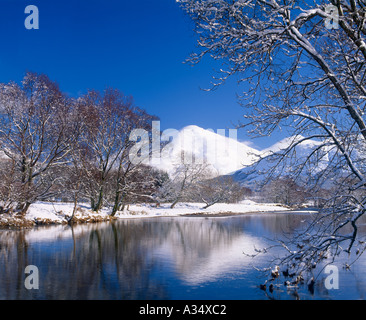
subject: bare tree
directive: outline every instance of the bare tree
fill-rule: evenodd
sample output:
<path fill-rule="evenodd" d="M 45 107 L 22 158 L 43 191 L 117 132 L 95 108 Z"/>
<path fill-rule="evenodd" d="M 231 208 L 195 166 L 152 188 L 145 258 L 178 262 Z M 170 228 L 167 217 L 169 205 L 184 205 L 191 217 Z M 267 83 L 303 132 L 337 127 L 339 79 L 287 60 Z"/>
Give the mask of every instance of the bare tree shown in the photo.
<path fill-rule="evenodd" d="M 0 84 L 0 147 L 2 151 L 12 164 L 14 181 L 11 198 L 16 205 L 16 210 L 24 215 L 31 204 L 36 201 L 50 195 L 53 187 L 58 179 L 56 172 L 58 167 L 62 166 L 67 162 L 66 158 L 70 151 L 70 146 L 75 138 L 75 128 L 69 118 L 72 101 L 60 92 L 57 84 L 49 80 L 47 76 L 34 73 L 27 73 L 20 85 L 14 83 Z"/>
<path fill-rule="evenodd" d="M 238 182 L 234 181 L 233 177 L 229 176 L 212 176 L 207 175 L 207 176 L 196 184 L 194 190 L 194 197 L 206 204 L 202 209 L 206 209 L 213 205 L 217 203 L 235 203 L 244 200 L 245 195 L 247 195 L 250 191 L 248 188 L 241 186 Z"/>
<path fill-rule="evenodd" d="M 169 177 L 167 173 L 142 164 L 135 166 L 123 176 L 123 183 L 119 183 L 119 192 L 122 194 L 118 202 L 114 198 L 114 207 L 111 214 L 114 215 L 118 211 L 124 209 L 126 204 L 146 202 L 154 203 L 158 206 L 162 200 L 160 197 L 160 189 L 169 181 Z"/>
<path fill-rule="evenodd" d="M 240 83 L 246 83 L 242 104 L 246 108 L 245 121 L 241 124 L 254 136 L 266 136 L 284 127 L 294 138 L 290 144 L 279 151 L 266 156 L 268 166 L 266 174 L 273 174 L 291 168 L 285 172 L 296 181 L 306 170 L 309 174 L 307 182 L 315 188 L 332 180 L 338 187 L 328 199 L 324 199 L 327 207 L 308 230 L 297 237 L 295 242 L 300 243 L 300 250 L 288 247 L 286 262 L 302 263 L 303 269 L 309 268 L 315 262 L 322 258 L 327 250 L 334 258 L 344 245 L 347 252 L 364 252 L 365 242 L 356 241 L 358 234 L 358 223 L 366 210 L 365 188 L 366 184 L 365 148 L 366 136 L 365 115 L 366 83 L 365 6 L 362 1 L 348 0 L 314 1 L 256 0 L 179 0 L 180 6 L 193 18 L 199 38 L 198 44 L 201 50 L 189 59 L 195 64 L 207 55 L 223 62 L 223 66 L 216 77 L 212 89 L 233 75 L 237 75 Z M 309 141 L 317 142 L 300 159 L 296 157 L 296 149 Z M 345 228 L 350 228 L 352 232 L 344 233 Z"/>
<path fill-rule="evenodd" d="M 310 193 L 306 190 L 304 186 L 299 185 L 291 178 L 285 176 L 280 178 L 273 180 L 266 184 L 264 186 L 260 193 L 263 198 L 270 202 L 278 203 L 293 207 L 300 206 L 312 197 Z"/>
<path fill-rule="evenodd" d="M 128 119 L 132 103 L 129 98 L 124 96 L 116 90 L 108 89 L 103 93 L 93 91 L 89 91 L 86 95 L 79 98 L 79 110 L 83 115 L 85 131 L 81 139 L 82 148 L 87 151 L 84 156 L 88 157 L 90 169 L 88 170 L 92 175 L 91 183 L 89 193 L 92 209 L 97 212 L 102 208 L 108 179 L 111 171 L 117 164 L 118 159 L 123 151 L 125 146 L 124 144 L 126 132 L 124 132 L 124 119 Z"/>
<path fill-rule="evenodd" d="M 76 139 L 75 144 L 71 147 L 70 162 L 63 169 L 62 175 L 64 179 L 63 183 L 60 187 L 60 191 L 64 195 L 69 195 L 72 200 L 74 205 L 71 217 L 69 217 L 69 223 L 72 223 L 77 210 L 79 200 L 87 195 L 86 191 L 90 177 L 90 173 L 87 168 L 89 167 L 87 163 L 85 155 L 82 148 L 80 144 L 80 139 Z M 80 130 L 77 132 L 81 133 L 83 129 L 83 122 L 78 115 L 74 118 L 80 126 Z"/>
<path fill-rule="evenodd" d="M 115 184 L 112 214 L 113 215 L 124 206 L 126 200 L 132 196 L 144 195 L 140 191 L 144 189 L 148 189 L 153 184 L 155 180 L 149 167 L 144 166 L 147 159 L 141 157 L 137 161 L 135 156 L 131 162 L 131 148 L 137 143 L 131 137 L 131 132 L 135 129 L 147 132 L 152 132 L 152 121 L 157 120 L 158 118 L 149 114 L 145 110 L 135 107 L 130 110 L 130 114 L 124 120 L 123 129 L 123 133 L 121 137 L 121 141 L 124 147 L 117 160 L 118 167 L 115 173 Z M 150 157 L 150 137 L 144 142 L 139 142 L 146 144 L 143 146 L 148 148 L 147 156 Z M 149 192 L 146 193 L 146 198 L 150 198 Z"/>
<path fill-rule="evenodd" d="M 182 151 L 179 158 L 172 159 L 174 163 L 174 170 L 170 178 L 161 188 L 157 198 L 167 200 L 172 202 L 170 207 L 174 208 L 178 202 L 184 200 L 188 201 L 193 198 L 192 194 L 194 193 L 198 183 L 209 176 L 210 172 L 209 165 L 203 161 L 196 161 L 195 157 L 190 153 Z"/>
<path fill-rule="evenodd" d="M 15 204 L 16 206 L 15 200 L 16 200 L 14 196 L 15 190 L 19 187 L 16 185 L 20 182 L 17 181 L 16 166 L 14 161 L 9 159 L 3 156 L 0 160 L 0 200 L 1 202 L 0 213 L 8 213 L 12 212 Z"/>
<path fill-rule="evenodd" d="M 79 109 L 83 116 L 84 126 L 85 130 L 81 137 L 80 146 L 84 152 L 83 168 L 88 172 L 89 178 L 89 185 L 87 189 L 91 200 L 91 205 L 94 211 L 99 211 L 107 198 L 105 193 L 109 192 L 114 193 L 112 216 L 119 209 L 126 193 L 127 176 L 138 167 L 139 162 L 132 163 L 129 158 L 130 149 L 134 145 L 134 141 L 130 141 L 130 134 L 133 129 L 137 128 L 148 131 L 151 127 L 151 121 L 157 118 L 150 115 L 143 110 L 134 105 L 131 97 L 124 96 L 119 90 L 109 88 L 102 93 L 95 91 L 90 91 L 84 96 L 78 98 Z"/>

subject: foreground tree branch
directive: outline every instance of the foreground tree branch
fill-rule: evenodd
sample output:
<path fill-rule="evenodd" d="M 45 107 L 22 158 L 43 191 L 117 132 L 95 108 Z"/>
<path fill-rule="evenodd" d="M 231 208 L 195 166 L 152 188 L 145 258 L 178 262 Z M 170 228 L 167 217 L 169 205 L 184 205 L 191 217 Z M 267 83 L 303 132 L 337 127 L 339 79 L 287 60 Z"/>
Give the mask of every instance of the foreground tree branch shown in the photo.
<path fill-rule="evenodd" d="M 187 60 L 193 63 L 212 58 L 221 61 L 223 65 L 210 91 L 235 74 L 241 85 L 245 85 L 240 102 L 245 112 L 243 121 L 239 125 L 255 137 L 263 137 L 285 128 L 293 138 L 280 150 L 262 157 L 251 174 L 266 174 L 268 183 L 284 174 L 292 181 L 300 183 L 316 191 L 327 186 L 328 197 L 323 199 L 324 207 L 322 212 L 314 217 L 308 228 L 293 239 L 278 244 L 286 252 L 280 262 L 288 267 L 296 266 L 297 273 L 304 272 L 326 257 L 332 261 L 343 251 L 350 253 L 355 250 L 359 253 L 364 252 L 364 242 L 359 237 L 359 223 L 365 212 L 366 161 L 365 80 L 366 75 L 365 8 L 364 3 L 351 0 L 327 1 L 312 1 L 254 0 L 244 1 L 214 0 L 178 0 L 179 5 L 193 19 L 198 37 L 199 50 Z M 327 29 L 328 22 L 337 17 L 337 28 Z M 301 154 L 302 146 L 311 143 L 306 154 Z M 329 13 L 328 6 L 332 6 L 333 15 Z"/>

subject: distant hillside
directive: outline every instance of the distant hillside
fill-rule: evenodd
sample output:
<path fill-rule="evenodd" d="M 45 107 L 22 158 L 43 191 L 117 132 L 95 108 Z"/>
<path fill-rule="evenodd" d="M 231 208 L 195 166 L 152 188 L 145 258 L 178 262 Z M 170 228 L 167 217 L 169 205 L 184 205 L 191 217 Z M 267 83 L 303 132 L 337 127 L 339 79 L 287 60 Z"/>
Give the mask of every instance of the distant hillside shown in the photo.
<path fill-rule="evenodd" d="M 269 155 L 282 154 L 290 145 L 302 141 L 294 149 L 291 154 L 286 154 L 286 158 L 281 165 L 271 172 L 275 176 L 290 176 L 298 174 L 297 177 L 299 182 L 309 183 L 309 177 L 315 178 L 328 170 L 333 170 L 333 176 L 335 171 L 329 165 L 335 151 L 331 146 L 319 147 L 325 142 L 312 139 L 301 141 L 304 137 L 299 135 L 283 139 L 277 142 L 270 147 L 262 150 L 258 150 L 249 146 L 249 143 L 236 141 L 235 137 L 229 137 L 227 130 L 225 136 L 211 130 L 206 130 L 197 126 L 192 125 L 186 127 L 179 131 L 175 131 L 171 141 L 163 148 L 161 162 L 156 167 L 167 172 L 171 175 L 181 160 L 181 153 L 188 154 L 192 154 L 196 160 L 200 159 L 211 167 L 217 176 L 224 175 L 230 175 L 237 181 L 244 185 L 253 189 L 265 179 L 265 175 L 273 166 L 277 160 Z M 311 153 L 313 158 L 305 166 L 301 167 L 301 172 L 295 171 L 299 168 L 298 164 L 304 162 Z M 327 183 L 331 183 L 332 177 L 328 177 Z"/>
<path fill-rule="evenodd" d="M 300 136 L 294 136 L 285 138 L 268 148 L 261 150 L 260 154 L 263 159 L 242 168 L 233 173 L 234 180 L 252 188 L 259 184 L 263 181 L 271 169 L 272 176 L 290 176 L 297 175 L 298 179 L 304 181 L 310 177 L 315 177 L 326 169 L 329 164 L 329 159 L 333 153 L 328 147 L 324 147 L 327 152 L 322 152 L 322 149 L 316 154 L 318 148 L 323 142 L 312 140 L 306 140 L 296 145 L 291 153 L 286 155 L 281 165 L 272 170 L 279 158 L 270 155 L 281 154 L 285 155 L 285 150 L 290 146 L 297 142 L 301 141 L 304 137 Z M 311 159 L 305 166 L 301 167 L 301 172 L 298 172 L 300 163 L 305 163 L 311 153 L 316 159 L 316 163 Z"/>

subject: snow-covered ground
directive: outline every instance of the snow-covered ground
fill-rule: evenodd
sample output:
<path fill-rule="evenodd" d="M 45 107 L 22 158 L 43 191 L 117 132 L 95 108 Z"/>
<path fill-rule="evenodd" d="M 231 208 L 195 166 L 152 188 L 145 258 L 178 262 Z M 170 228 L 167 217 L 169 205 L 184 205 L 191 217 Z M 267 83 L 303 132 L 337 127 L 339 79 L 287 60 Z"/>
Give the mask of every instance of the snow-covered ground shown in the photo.
<path fill-rule="evenodd" d="M 249 200 L 245 200 L 240 203 L 232 204 L 219 203 L 203 210 L 204 203 L 178 203 L 172 210 L 169 203 L 162 204 L 158 207 L 152 204 L 136 204 L 127 206 L 124 211 L 119 212 L 115 215 L 115 219 L 140 218 L 166 216 L 175 216 L 193 214 L 207 215 L 218 214 L 239 214 L 255 212 L 268 212 L 289 210 L 289 208 L 281 206 L 277 204 L 262 204 Z M 27 213 L 24 218 L 17 217 L 4 214 L 0 215 L 0 226 L 31 226 L 37 224 L 65 224 L 71 216 L 73 211 L 73 203 L 68 203 L 37 202 L 31 205 Z M 80 204 L 75 215 L 76 221 L 80 223 L 106 221 L 111 219 L 109 209 L 104 209 L 97 213 L 93 212 L 87 205 Z"/>
<path fill-rule="evenodd" d="M 118 213 L 117 218 L 135 218 L 146 217 L 169 216 L 175 216 L 193 214 L 207 215 L 218 214 L 237 214 L 255 212 L 268 212 L 289 210 L 289 208 L 275 204 L 260 204 L 250 200 L 245 200 L 241 202 L 233 204 L 219 203 L 213 205 L 206 209 L 202 208 L 206 205 L 203 203 L 178 203 L 172 210 L 169 203 L 162 204 L 157 208 L 155 205 L 143 204 L 130 205 L 127 210 Z"/>

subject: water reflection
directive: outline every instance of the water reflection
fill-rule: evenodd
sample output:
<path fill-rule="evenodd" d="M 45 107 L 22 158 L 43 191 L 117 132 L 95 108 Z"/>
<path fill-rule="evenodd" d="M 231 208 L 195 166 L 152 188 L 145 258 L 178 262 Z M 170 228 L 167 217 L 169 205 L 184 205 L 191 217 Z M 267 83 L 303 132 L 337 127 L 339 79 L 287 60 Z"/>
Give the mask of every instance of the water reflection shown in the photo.
<path fill-rule="evenodd" d="M 254 247 L 264 247 L 268 238 L 273 238 L 284 233 L 290 234 L 302 226 L 305 218 L 301 214 L 258 214 L 219 218 L 182 217 L 176 218 L 159 218 L 136 220 L 122 220 L 111 223 L 92 224 L 88 225 L 43 227 L 29 230 L 16 231 L 0 230 L 0 299 L 168 299 L 263 299 L 268 298 L 256 287 L 260 281 L 258 273 L 252 266 L 266 261 L 254 261 L 242 252 L 253 252 Z M 31 264 L 39 268 L 39 290 L 28 290 L 24 288 L 25 267 Z M 362 269 L 362 261 L 354 272 L 360 279 L 354 280 L 354 298 L 363 297 L 364 290 L 357 290 L 366 279 Z M 317 298 L 336 297 L 339 292 L 330 294 L 320 285 L 316 288 Z M 295 298 L 285 292 L 279 292 L 275 298 Z M 347 283 L 353 282 L 348 278 Z"/>

